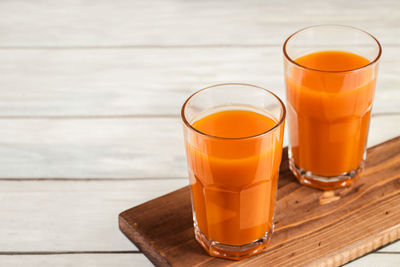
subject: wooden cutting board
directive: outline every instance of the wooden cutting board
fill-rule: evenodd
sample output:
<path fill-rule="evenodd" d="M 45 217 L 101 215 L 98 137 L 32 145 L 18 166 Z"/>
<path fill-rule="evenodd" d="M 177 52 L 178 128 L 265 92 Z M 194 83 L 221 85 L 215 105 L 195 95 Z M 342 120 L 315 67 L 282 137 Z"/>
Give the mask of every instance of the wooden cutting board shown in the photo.
<path fill-rule="evenodd" d="M 189 186 L 183 188 L 125 211 L 119 215 L 119 225 L 122 232 L 157 266 L 231 266 L 235 265 L 258 266 L 339 266 L 400 238 L 400 136 L 389 141 L 368 149 L 366 168 L 357 181 L 349 188 L 323 192 L 319 190 L 300 185 L 288 169 L 287 149 L 284 150 L 280 173 L 277 208 L 275 216 L 275 229 L 269 246 L 263 253 L 241 261 L 234 261 L 210 257 L 194 239 Z"/>

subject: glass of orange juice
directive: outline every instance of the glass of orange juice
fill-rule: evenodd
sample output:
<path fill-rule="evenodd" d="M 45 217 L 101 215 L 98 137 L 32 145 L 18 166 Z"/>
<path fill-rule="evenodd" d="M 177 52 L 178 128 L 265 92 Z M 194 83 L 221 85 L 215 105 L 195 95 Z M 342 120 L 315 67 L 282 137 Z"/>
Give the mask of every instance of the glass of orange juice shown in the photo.
<path fill-rule="evenodd" d="M 273 219 L 276 197 L 278 176 L 281 159 L 286 110 L 281 100 L 271 92 L 262 88 L 246 84 L 235 84 L 231 83 L 212 86 L 201 90 L 190 96 L 184 104 L 181 112 L 184 128 L 184 133 L 191 190 L 194 226 L 196 239 L 210 255 L 238 260 L 262 252 L 268 243 L 273 229 Z"/>
<path fill-rule="evenodd" d="M 325 190 L 333 189 L 348 186 L 355 180 L 363 165 L 366 155 L 366 147 L 370 118 L 381 51 L 381 47 L 376 38 L 364 31 L 352 27 L 337 25 L 321 25 L 303 29 L 290 36 L 283 45 L 290 145 L 289 150 L 290 168 L 300 183 Z"/>

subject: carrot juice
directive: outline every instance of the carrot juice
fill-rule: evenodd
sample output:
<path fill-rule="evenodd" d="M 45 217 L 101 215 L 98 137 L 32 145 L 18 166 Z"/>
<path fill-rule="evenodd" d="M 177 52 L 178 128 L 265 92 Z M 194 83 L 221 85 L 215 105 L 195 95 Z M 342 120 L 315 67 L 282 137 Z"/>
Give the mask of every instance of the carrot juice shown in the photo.
<path fill-rule="evenodd" d="M 196 238 L 209 254 L 216 256 L 237 259 L 261 252 L 268 242 L 273 226 L 273 218 L 279 169 L 281 159 L 284 123 L 281 116 L 276 116 L 261 109 L 242 105 L 227 105 L 209 109 L 194 116 L 188 123 L 189 127 L 185 128 L 185 140 L 189 174 L 192 196 L 192 203 Z"/>
<path fill-rule="evenodd" d="M 193 200 L 199 229 L 208 238 L 229 245 L 241 245 L 249 243 L 262 237 L 269 231 L 272 225 L 272 218 L 274 207 L 275 191 L 271 189 L 276 187 L 278 176 L 279 160 L 273 161 L 273 155 L 279 153 L 279 146 L 262 148 L 262 140 L 254 139 L 243 144 L 229 145 L 231 141 L 221 142 L 213 142 L 209 140 L 199 140 L 199 146 L 205 146 L 209 152 L 205 154 L 188 145 L 189 165 L 192 172 L 190 176 L 193 193 Z M 209 115 L 195 122 L 193 127 L 207 134 L 229 138 L 252 136 L 268 131 L 278 123 L 273 119 L 255 112 L 243 110 L 226 110 Z"/>
<path fill-rule="evenodd" d="M 320 51 L 307 54 L 293 60 L 299 65 L 293 65 L 286 75 L 287 96 L 292 168 L 309 172 L 318 177 L 324 177 L 320 181 L 328 183 L 331 178 L 332 184 L 326 188 L 317 180 L 311 182 L 314 186 L 324 189 L 339 187 L 344 182 L 337 178 L 346 173 L 357 172 L 363 159 L 366 145 L 376 80 L 374 73 L 370 68 L 360 69 L 371 63 L 368 59 L 353 53 L 341 51 Z M 299 171 L 294 171 L 300 176 Z"/>

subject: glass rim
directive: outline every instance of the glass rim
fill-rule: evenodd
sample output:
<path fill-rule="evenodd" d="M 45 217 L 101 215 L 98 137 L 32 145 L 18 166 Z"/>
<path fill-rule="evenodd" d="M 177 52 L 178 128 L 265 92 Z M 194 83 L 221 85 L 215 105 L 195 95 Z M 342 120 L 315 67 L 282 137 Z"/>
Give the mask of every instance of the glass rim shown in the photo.
<path fill-rule="evenodd" d="M 381 45 L 377 39 L 371 34 L 361 29 L 351 26 L 336 24 L 322 24 L 318 25 L 315 25 L 303 28 L 295 32 L 288 37 L 285 41 L 283 46 L 283 50 L 284 56 L 288 61 L 297 66 L 304 69 L 318 72 L 333 73 L 345 73 L 354 72 L 368 67 L 375 64 L 379 61 L 380 58 L 382 53 L 382 49 Z M 325 27 L 328 26 L 333 26 L 345 28 L 350 29 L 361 32 L 367 35 L 373 39 L 376 43 L 378 47 L 378 51 L 377 55 L 374 60 L 367 64 L 358 68 L 350 69 L 349 70 L 337 71 L 323 70 L 311 68 L 298 63 L 287 54 L 286 47 L 288 43 L 292 38 L 293 37 L 299 33 L 307 30 L 315 28 Z"/>
<path fill-rule="evenodd" d="M 188 97 L 188 98 L 184 103 L 181 109 L 181 118 L 183 121 L 185 126 L 201 135 L 211 138 L 223 140 L 244 140 L 256 138 L 265 135 L 279 127 L 284 121 L 286 117 L 286 108 L 282 100 L 275 94 L 269 90 L 258 86 L 244 83 L 221 83 L 223 84 L 218 84 L 206 87 L 197 91 Z M 238 86 L 244 86 L 256 88 L 260 89 L 273 96 L 279 102 L 282 111 L 279 119 L 274 126 L 270 129 L 259 134 L 249 136 L 239 137 L 224 137 L 211 135 L 201 131 L 192 126 L 188 121 L 185 114 L 185 109 L 190 100 L 196 95 L 209 89 L 216 87 L 227 86 L 231 85 Z"/>

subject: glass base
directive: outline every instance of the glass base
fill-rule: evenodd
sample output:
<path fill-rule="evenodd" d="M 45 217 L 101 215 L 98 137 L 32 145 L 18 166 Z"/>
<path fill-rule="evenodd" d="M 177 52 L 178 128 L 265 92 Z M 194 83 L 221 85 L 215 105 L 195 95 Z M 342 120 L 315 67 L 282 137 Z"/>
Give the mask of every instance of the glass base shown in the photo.
<path fill-rule="evenodd" d="M 362 170 L 364 166 L 364 161 L 362 161 L 360 165 L 357 169 L 341 174 L 337 176 L 327 177 L 314 174 L 311 172 L 298 167 L 294 162 L 294 161 L 291 157 L 289 160 L 289 167 L 292 172 L 296 177 L 301 184 L 305 185 L 324 190 L 330 190 L 347 187 L 351 185 L 355 180 L 358 176 L 358 175 Z"/>
<path fill-rule="evenodd" d="M 243 245 L 239 246 L 222 244 L 216 241 L 210 240 L 200 231 L 196 224 L 194 226 L 195 238 L 208 253 L 211 256 L 230 259 L 235 260 L 239 260 L 247 258 L 253 255 L 261 253 L 266 247 L 269 243 L 271 235 L 273 231 L 274 225 L 272 225 L 271 231 L 266 233 L 265 236 L 248 244 Z"/>

